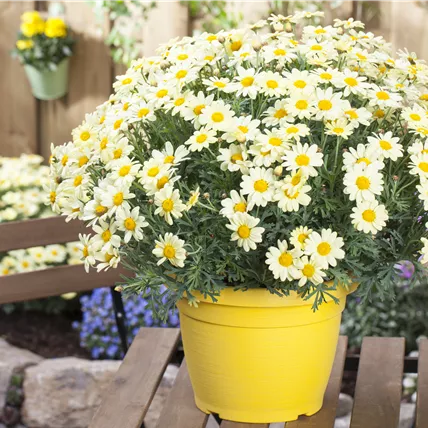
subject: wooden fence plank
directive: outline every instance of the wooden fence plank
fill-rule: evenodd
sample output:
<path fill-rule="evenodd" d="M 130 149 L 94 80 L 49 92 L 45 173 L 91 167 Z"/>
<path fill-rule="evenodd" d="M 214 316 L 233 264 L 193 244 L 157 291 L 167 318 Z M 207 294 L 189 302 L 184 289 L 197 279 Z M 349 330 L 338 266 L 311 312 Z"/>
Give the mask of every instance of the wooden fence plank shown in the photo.
<path fill-rule="evenodd" d="M 89 273 L 85 272 L 83 265 L 74 265 L 70 266 L 61 266 L 48 269 L 4 276 L 0 276 L 0 304 L 29 300 L 64 294 L 68 292 L 79 292 L 107 286 L 111 286 L 121 282 L 121 275 L 128 275 L 131 273 L 120 266 L 116 269 L 110 269 L 101 273 L 97 273 L 95 269 L 91 269 Z"/>
<path fill-rule="evenodd" d="M 89 428 L 140 428 L 142 422 L 152 400 L 164 372 L 179 339 L 179 329 L 157 328 L 142 328 L 134 340 L 122 364 L 103 397 L 101 405 L 94 416 Z M 170 425 L 164 425 L 165 428 Z"/>
<path fill-rule="evenodd" d="M 14 222 L 0 223 L 0 253 L 11 250 L 28 248 L 36 246 L 43 246 L 51 244 L 62 243 L 74 241 L 78 241 L 78 233 L 90 233 L 91 229 L 85 227 L 84 223 L 78 220 L 74 220 L 67 223 L 65 221 L 65 217 L 59 216 L 41 219 L 34 219 Z"/>
<path fill-rule="evenodd" d="M 285 424 L 285 428 L 332 428 L 334 424 L 340 391 L 347 348 L 348 341 L 347 337 L 341 336 L 338 343 L 334 364 L 327 389 L 324 398 L 323 406 L 321 410 L 313 416 L 309 417 L 304 416 L 295 421 L 290 422 Z"/>
<path fill-rule="evenodd" d="M 193 391 L 187 369 L 186 361 L 184 359 L 172 389 L 163 408 L 157 424 L 157 428 L 205 428 L 208 419 L 208 415 L 199 410 L 195 404 Z"/>
<path fill-rule="evenodd" d="M 15 46 L 16 37 L 20 24 L 20 17 L 23 12 L 35 9 L 35 1 L 0 1 L 0 28 L 1 32 L 0 41 L 0 61 L 1 67 L 0 76 L 0 156 L 18 156 L 22 153 L 37 153 L 36 102 L 33 96 L 23 68 L 18 59 L 10 57 L 10 52 Z"/>
<path fill-rule="evenodd" d="M 40 138 L 41 154 L 47 159 L 50 153 L 50 144 L 59 145 L 71 140 L 71 131 L 83 121 L 86 113 L 92 113 L 97 106 L 107 100 L 112 90 L 112 62 L 108 48 L 105 46 L 104 39 L 108 25 L 107 17 L 102 23 L 98 22 L 94 12 L 88 2 L 80 1 L 65 1 L 61 2 L 65 9 L 65 20 L 76 36 L 75 52 L 71 59 L 69 81 L 69 94 L 56 101 L 40 101 Z M 41 2 L 45 8 L 48 2 Z"/>
<path fill-rule="evenodd" d="M 269 428 L 269 424 L 265 424 L 241 423 L 224 420 L 219 427 L 224 428 Z"/>
<path fill-rule="evenodd" d="M 351 420 L 351 428 L 361 428 L 398 427 L 399 418 L 403 373 L 405 342 L 405 338 L 387 338 L 365 337 L 363 341 L 356 386 L 353 410 Z"/>
<path fill-rule="evenodd" d="M 420 342 L 419 349 L 418 369 L 417 392 L 417 405 L 416 428 L 424 428 L 428 427 L 428 339 L 424 339 Z"/>

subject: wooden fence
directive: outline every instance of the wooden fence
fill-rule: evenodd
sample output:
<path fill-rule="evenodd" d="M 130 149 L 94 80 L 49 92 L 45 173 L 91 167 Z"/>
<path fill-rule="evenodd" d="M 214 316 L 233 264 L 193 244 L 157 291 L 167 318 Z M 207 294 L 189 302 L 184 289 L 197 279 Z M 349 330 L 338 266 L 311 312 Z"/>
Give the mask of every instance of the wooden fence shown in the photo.
<path fill-rule="evenodd" d="M 108 50 L 103 41 L 110 25 L 107 17 L 100 23 L 90 5 L 85 1 L 62 0 L 65 11 L 65 18 L 77 36 L 76 51 L 71 61 L 69 94 L 61 99 L 53 101 L 38 101 L 33 98 L 23 69 L 17 60 L 10 57 L 10 51 L 14 45 L 21 15 L 25 11 L 35 9 L 46 10 L 50 2 L 46 1 L 0 1 L 0 156 L 14 156 L 24 153 L 40 153 L 47 158 L 51 142 L 61 144 L 70 139 L 71 130 L 83 120 L 85 113 L 91 112 L 110 95 L 112 82 L 115 76 L 123 72 L 123 68 L 113 64 Z M 371 2 L 378 5 L 379 19 L 376 19 L 375 28 L 370 29 L 392 41 L 395 48 L 402 48 L 406 46 L 423 57 L 428 57 L 428 31 L 426 27 L 428 8 L 419 6 L 417 1 Z M 153 54 L 157 46 L 173 37 L 186 35 L 192 28 L 188 15 L 187 7 L 178 0 L 167 1 L 157 0 L 157 7 L 150 12 L 149 17 L 143 29 L 144 49 L 146 54 Z M 268 11 L 268 0 L 260 1 L 231 1 L 228 6 L 232 10 L 242 12 L 246 22 L 259 20 Z M 356 2 L 344 1 L 339 11 L 331 7 L 332 3 L 324 2 L 327 20 L 337 16 L 344 18 L 360 10 L 354 6 Z"/>

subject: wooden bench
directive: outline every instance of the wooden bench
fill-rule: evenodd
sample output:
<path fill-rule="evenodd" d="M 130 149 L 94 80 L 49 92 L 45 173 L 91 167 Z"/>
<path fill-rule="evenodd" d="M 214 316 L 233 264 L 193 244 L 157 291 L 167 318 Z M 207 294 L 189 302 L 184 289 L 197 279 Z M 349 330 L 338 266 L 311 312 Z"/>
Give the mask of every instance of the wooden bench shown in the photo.
<path fill-rule="evenodd" d="M 347 337 L 340 337 L 333 368 L 324 400 L 324 406 L 318 413 L 310 417 L 301 417 L 296 421 L 283 424 L 282 428 L 333 428 L 345 364 L 358 369 L 355 395 L 350 428 L 398 428 L 403 374 L 403 367 L 417 367 L 418 379 L 417 428 L 428 428 L 428 340 L 423 340 L 420 345 L 420 351 L 418 360 L 404 360 L 405 343 L 403 338 L 384 338 L 366 337 L 363 342 L 361 354 L 356 362 L 355 357 L 348 362 L 346 358 Z M 91 423 L 89 428 L 140 428 L 163 374 L 179 340 L 179 329 L 142 328 L 136 337 L 116 375 L 103 396 L 103 400 Z M 209 417 L 196 408 L 185 360 L 183 360 L 176 379 L 164 406 L 157 424 L 157 428 L 204 428 Z M 249 424 L 237 423 L 223 420 L 220 424 L 220 428 L 268 428 L 269 424 Z"/>

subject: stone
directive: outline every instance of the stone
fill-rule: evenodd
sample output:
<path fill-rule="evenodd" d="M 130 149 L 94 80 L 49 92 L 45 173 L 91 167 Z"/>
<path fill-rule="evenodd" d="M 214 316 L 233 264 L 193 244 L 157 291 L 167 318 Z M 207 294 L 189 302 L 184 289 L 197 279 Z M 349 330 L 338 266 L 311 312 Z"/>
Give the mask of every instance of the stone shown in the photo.
<path fill-rule="evenodd" d="M 342 417 L 336 418 L 334 426 L 334 428 L 348 428 L 350 427 L 351 415 L 349 414 L 347 415 Z"/>
<path fill-rule="evenodd" d="M 179 369 L 176 365 L 169 364 L 165 372 L 144 420 L 145 428 L 152 428 L 156 427 L 157 422 L 161 412 L 165 404 L 166 399 L 173 385 Z"/>
<path fill-rule="evenodd" d="M 6 400 L 6 394 L 10 381 L 11 376 L 14 371 L 19 370 L 38 363 L 44 359 L 40 356 L 35 354 L 27 350 L 15 347 L 11 345 L 3 339 L 0 339 L 0 411 L 4 407 Z"/>
<path fill-rule="evenodd" d="M 73 357 L 62 358 L 45 360 L 38 365 L 27 368 L 25 372 L 24 389 L 25 398 L 22 410 L 22 420 L 25 425 L 34 428 L 87 428 L 96 410 L 100 404 L 103 391 L 108 385 L 121 363 L 120 361 L 91 361 Z"/>
<path fill-rule="evenodd" d="M 414 403 L 401 403 L 400 410 L 400 417 L 399 428 L 412 428 L 415 420 L 415 407 L 416 407 Z"/>
<path fill-rule="evenodd" d="M 339 418 L 347 415 L 351 413 L 352 412 L 353 404 L 353 398 L 349 395 L 342 393 L 340 393 L 339 398 L 339 400 L 336 413 L 336 417 Z"/>

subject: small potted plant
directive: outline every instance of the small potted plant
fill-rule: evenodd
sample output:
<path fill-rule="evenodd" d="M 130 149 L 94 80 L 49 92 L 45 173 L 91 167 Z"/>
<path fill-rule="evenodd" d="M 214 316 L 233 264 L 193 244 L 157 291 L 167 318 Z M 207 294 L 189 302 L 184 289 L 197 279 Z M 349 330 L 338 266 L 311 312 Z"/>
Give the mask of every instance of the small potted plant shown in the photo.
<path fill-rule="evenodd" d="M 68 90 L 68 80 L 69 58 L 72 54 L 72 50 L 74 41 L 64 20 L 58 17 L 48 17 L 45 21 L 37 11 L 24 12 L 21 18 L 21 25 L 15 49 L 12 52 L 14 56 L 18 57 L 23 65 L 32 89 L 33 95 L 37 98 L 43 100 L 50 100 L 59 98 L 65 95 Z"/>
<path fill-rule="evenodd" d="M 157 56 L 138 60 L 114 84 L 116 93 L 73 131 L 73 141 L 52 150 L 50 198 L 54 211 L 85 220 L 94 232 L 81 237 L 82 256 L 87 267 L 96 266 L 100 270 L 116 267 L 121 260 L 134 272 L 124 289 L 142 294 L 157 313 L 178 304 L 183 343 L 197 406 L 205 412 L 218 413 L 223 419 L 261 423 L 290 421 L 302 414 L 312 415 L 321 408 L 337 345 L 341 315 L 347 295 L 358 286 L 362 299 L 392 297 L 399 260 L 410 260 L 415 267 L 414 281 L 425 270 L 419 259 L 428 260 L 427 220 L 428 198 L 428 66 L 408 51 L 393 56 L 385 39 L 363 31 L 364 25 L 352 19 L 324 27 L 310 24 L 311 13 L 302 12 L 292 16 L 272 16 L 247 28 L 175 40 L 161 47 Z M 309 24 L 296 32 L 296 24 Z"/>

